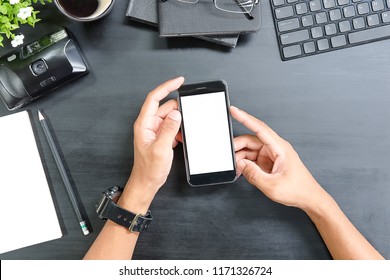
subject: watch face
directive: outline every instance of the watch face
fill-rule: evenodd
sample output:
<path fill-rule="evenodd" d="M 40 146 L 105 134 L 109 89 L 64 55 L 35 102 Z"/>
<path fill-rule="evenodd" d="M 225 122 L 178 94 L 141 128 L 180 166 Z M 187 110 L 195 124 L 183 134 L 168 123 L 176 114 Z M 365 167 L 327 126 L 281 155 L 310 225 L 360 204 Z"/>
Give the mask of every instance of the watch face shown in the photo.
<path fill-rule="evenodd" d="M 119 186 L 115 186 L 111 188 L 110 188 L 104 192 L 103 192 L 101 197 L 97 205 L 96 206 L 96 212 L 99 216 L 100 219 L 107 219 L 106 214 L 105 216 L 105 211 L 110 201 L 112 201 L 116 203 L 122 192 L 124 188 Z"/>
<path fill-rule="evenodd" d="M 96 212 L 98 215 L 100 219 L 105 219 L 104 214 L 104 212 L 108 203 L 110 199 L 106 194 L 107 193 L 103 193 L 97 205 L 96 206 Z"/>
<path fill-rule="evenodd" d="M 109 198 L 115 202 L 117 202 L 117 201 L 122 193 L 124 188 L 119 186 L 115 186 L 107 190 L 108 196 Z"/>

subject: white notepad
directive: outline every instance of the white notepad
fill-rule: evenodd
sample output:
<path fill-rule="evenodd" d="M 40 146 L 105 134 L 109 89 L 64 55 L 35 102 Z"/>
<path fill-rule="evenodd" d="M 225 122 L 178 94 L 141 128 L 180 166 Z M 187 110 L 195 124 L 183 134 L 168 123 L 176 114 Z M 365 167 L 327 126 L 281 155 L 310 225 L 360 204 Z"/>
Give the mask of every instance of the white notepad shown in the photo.
<path fill-rule="evenodd" d="M 39 243 L 63 237 L 50 191 L 36 143 L 29 115 L 27 111 L 22 112 L 0 118 L 0 196 L 1 200 L 0 205 L 0 222 L 1 226 L 0 235 L 0 253 L 6 252 Z"/>

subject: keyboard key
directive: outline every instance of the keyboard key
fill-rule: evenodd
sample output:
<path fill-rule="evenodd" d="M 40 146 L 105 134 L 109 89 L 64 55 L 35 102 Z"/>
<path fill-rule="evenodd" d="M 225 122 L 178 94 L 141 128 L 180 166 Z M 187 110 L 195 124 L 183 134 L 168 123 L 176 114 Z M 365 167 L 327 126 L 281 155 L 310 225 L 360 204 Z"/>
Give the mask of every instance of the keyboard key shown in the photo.
<path fill-rule="evenodd" d="M 275 14 L 277 19 L 281 19 L 286 18 L 292 16 L 293 16 L 293 8 L 291 6 L 288 6 L 284 7 L 275 9 Z"/>
<path fill-rule="evenodd" d="M 341 19 L 341 13 L 340 9 L 336 9 L 329 11 L 329 15 L 331 20 L 333 21 Z"/>
<path fill-rule="evenodd" d="M 324 50 L 329 49 L 329 44 L 328 39 L 322 39 L 317 41 L 317 46 L 320 51 Z"/>
<path fill-rule="evenodd" d="M 321 10 L 321 4 L 320 0 L 314 0 L 309 2 L 310 9 L 312 12 L 316 11 Z"/>
<path fill-rule="evenodd" d="M 288 2 L 289 4 L 297 2 L 299 0 L 287 0 L 287 4 Z"/>
<path fill-rule="evenodd" d="M 340 32 L 346 32 L 351 30 L 351 25 L 349 21 L 341 21 L 343 22 L 339 22 L 339 26 Z"/>
<path fill-rule="evenodd" d="M 344 16 L 348 18 L 348 17 L 352 17 L 355 16 L 355 10 L 354 6 L 346 6 L 348 7 L 344 7 L 343 10 Z"/>
<path fill-rule="evenodd" d="M 360 17 L 356 18 L 354 18 L 353 21 L 353 25 L 354 29 L 360 29 L 365 27 L 365 22 L 364 18 Z"/>
<path fill-rule="evenodd" d="M 390 8 L 390 0 L 385 1 L 387 2 L 387 7 Z"/>
<path fill-rule="evenodd" d="M 315 15 L 316 21 L 319 24 L 327 22 L 327 16 L 325 12 L 322 12 L 318 13 Z"/>
<path fill-rule="evenodd" d="M 374 28 L 359 31 L 348 34 L 348 38 L 350 43 L 352 44 L 357 43 L 368 41 L 385 37 L 390 36 L 390 25 L 387 25 Z"/>
<path fill-rule="evenodd" d="M 283 50 L 283 54 L 286 58 L 291 57 L 297 56 L 302 54 L 301 49 L 302 48 L 298 45 L 293 45 L 295 46 L 284 47 Z"/>
<path fill-rule="evenodd" d="M 382 17 L 382 21 L 385 23 L 386 23 L 390 22 L 390 11 L 386 11 L 388 12 L 383 12 L 381 16 Z"/>
<path fill-rule="evenodd" d="M 332 35 L 336 33 L 337 33 L 336 25 L 333 23 L 331 24 L 325 25 L 325 31 L 326 35 Z"/>
<path fill-rule="evenodd" d="M 377 14 L 372 14 L 374 15 L 367 16 L 367 20 L 368 26 L 374 26 L 379 24 L 379 18 Z"/>
<path fill-rule="evenodd" d="M 278 27 L 280 32 L 283 32 L 295 29 L 299 27 L 300 26 L 298 18 L 292 18 L 294 19 L 290 19 L 278 22 Z"/>
<path fill-rule="evenodd" d="M 313 27 L 311 30 L 312 37 L 314 38 L 318 38 L 323 36 L 323 34 L 322 27 L 318 26 L 317 27 Z"/>
<path fill-rule="evenodd" d="M 349 4 L 349 0 L 337 0 L 337 1 L 340 6 Z"/>
<path fill-rule="evenodd" d="M 371 2 L 372 8 L 374 12 L 383 10 L 384 9 L 384 5 L 383 0 L 375 0 Z"/>
<path fill-rule="evenodd" d="M 343 46 L 347 44 L 345 35 L 341 35 L 337 36 L 331 38 L 331 44 L 333 48 L 334 46 L 334 48 Z"/>
<path fill-rule="evenodd" d="M 307 7 L 306 3 L 298 3 L 300 4 L 296 4 L 295 9 L 296 7 L 296 13 L 299 15 L 307 13 L 308 10 Z"/>
<path fill-rule="evenodd" d="M 353 3 L 359 2 L 364 0 L 352 0 Z"/>
<path fill-rule="evenodd" d="M 325 8 L 327 9 L 335 7 L 335 0 L 323 0 L 324 9 Z"/>
<path fill-rule="evenodd" d="M 361 3 L 357 5 L 358 14 L 361 15 L 369 13 L 369 7 L 368 3 L 364 2 L 366 3 Z"/>
<path fill-rule="evenodd" d="M 310 26 L 314 24 L 313 19 L 314 18 L 310 15 L 305 15 L 307 16 L 302 16 L 301 21 L 302 21 L 302 25 L 305 27 Z"/>
<path fill-rule="evenodd" d="M 310 53 L 315 52 L 315 47 L 314 42 L 308 42 L 303 44 L 304 51 L 306 54 Z"/>
<path fill-rule="evenodd" d="M 281 43 L 284 45 L 290 44 L 302 41 L 309 39 L 309 34 L 307 30 L 300 30 L 294 32 L 283 34 L 280 36 L 281 40 Z"/>
<path fill-rule="evenodd" d="M 279 6 L 284 4 L 284 0 L 273 0 L 273 4 L 276 6 Z"/>

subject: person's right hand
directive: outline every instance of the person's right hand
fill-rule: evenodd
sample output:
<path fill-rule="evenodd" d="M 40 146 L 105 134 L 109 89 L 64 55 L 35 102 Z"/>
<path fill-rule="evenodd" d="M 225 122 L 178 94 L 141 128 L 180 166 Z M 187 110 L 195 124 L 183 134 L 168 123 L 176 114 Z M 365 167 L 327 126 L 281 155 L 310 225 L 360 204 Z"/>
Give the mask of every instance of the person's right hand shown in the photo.
<path fill-rule="evenodd" d="M 284 205 L 297 207 L 305 211 L 316 226 L 325 243 L 334 259 L 383 259 L 383 257 L 364 237 L 353 225 L 345 215 L 334 200 L 316 181 L 304 165 L 295 151 L 290 144 L 279 136 L 270 128 L 266 124 L 238 108 L 231 106 L 230 110 L 233 117 L 252 131 L 255 135 L 247 135 L 239 136 L 234 139 L 238 172 L 243 174 L 249 181 L 271 199 Z"/>
<path fill-rule="evenodd" d="M 289 206 L 294 206 L 306 210 L 314 201 L 325 193 L 304 165 L 291 145 L 277 134 L 263 122 L 257 119 L 244 111 L 232 106 L 230 110 L 233 117 L 252 131 L 255 135 L 245 135 L 239 136 L 234 139 L 234 144 L 236 152 L 237 167 L 239 174 L 242 174 L 248 181 L 259 189 L 268 197 L 274 201 Z"/>

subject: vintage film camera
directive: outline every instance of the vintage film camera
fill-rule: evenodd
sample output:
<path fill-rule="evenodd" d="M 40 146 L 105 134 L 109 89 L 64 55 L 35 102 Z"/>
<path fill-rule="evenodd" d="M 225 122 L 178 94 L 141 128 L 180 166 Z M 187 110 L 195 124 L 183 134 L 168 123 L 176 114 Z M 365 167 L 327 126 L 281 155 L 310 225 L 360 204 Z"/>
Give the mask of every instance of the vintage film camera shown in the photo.
<path fill-rule="evenodd" d="M 0 58 L 0 97 L 10 111 L 21 107 L 46 94 L 67 82 L 88 73 L 88 69 L 87 64 L 75 40 L 66 29 L 61 28 L 56 31 L 46 35 L 38 40 L 25 45 L 5 55 Z"/>

